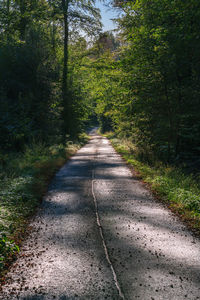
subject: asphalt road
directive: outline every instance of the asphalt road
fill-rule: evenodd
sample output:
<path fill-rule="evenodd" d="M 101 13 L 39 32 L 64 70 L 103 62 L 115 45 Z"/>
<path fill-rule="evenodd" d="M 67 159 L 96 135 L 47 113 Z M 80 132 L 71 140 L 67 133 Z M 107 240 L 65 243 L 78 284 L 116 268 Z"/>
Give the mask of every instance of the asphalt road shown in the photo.
<path fill-rule="evenodd" d="M 176 217 L 161 204 L 157 203 L 142 183 L 134 178 L 127 166 L 114 150 L 107 139 L 99 136 L 94 131 L 90 142 L 81 149 L 56 175 L 43 202 L 41 209 L 31 225 L 31 231 L 24 244 L 19 258 L 8 275 L 9 279 L 1 294 L 0 299 L 59 299 L 64 300 L 73 299 L 90 300 L 103 299 L 125 300 L 139 299 L 144 300 L 173 299 L 177 300 L 186 299 L 200 299 L 200 241 L 189 233 L 185 226 L 178 221 Z"/>

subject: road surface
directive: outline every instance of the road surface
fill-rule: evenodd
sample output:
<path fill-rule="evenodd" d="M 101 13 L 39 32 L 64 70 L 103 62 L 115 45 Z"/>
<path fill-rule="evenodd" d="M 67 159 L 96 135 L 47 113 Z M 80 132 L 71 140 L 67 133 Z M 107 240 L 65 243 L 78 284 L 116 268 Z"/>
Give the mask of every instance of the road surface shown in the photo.
<path fill-rule="evenodd" d="M 143 184 L 134 177 L 124 162 L 114 150 L 107 139 L 100 136 L 94 132 L 91 139 L 56 175 L 43 202 L 41 209 L 31 224 L 31 231 L 24 244 L 18 259 L 8 275 L 9 279 L 1 294 L 0 299 L 57 299 L 66 300 L 70 299 L 93 300 L 100 299 L 129 300 L 140 299 L 145 300 L 172 299 L 176 300 L 187 299 L 200 299 L 200 241 L 189 233 L 185 226 L 179 222 L 171 212 L 155 201 Z"/>

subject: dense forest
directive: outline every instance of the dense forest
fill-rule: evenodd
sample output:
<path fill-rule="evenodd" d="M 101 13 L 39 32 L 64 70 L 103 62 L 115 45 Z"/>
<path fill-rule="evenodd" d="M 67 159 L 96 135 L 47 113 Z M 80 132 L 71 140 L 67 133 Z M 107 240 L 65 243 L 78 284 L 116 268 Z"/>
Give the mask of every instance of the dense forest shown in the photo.
<path fill-rule="evenodd" d="M 25 145 L 36 139 L 49 144 L 64 142 L 66 135 L 72 138 L 87 127 L 91 119 L 98 118 L 103 131 L 114 130 L 118 135 L 129 138 L 136 145 L 141 155 L 150 159 L 159 159 L 170 162 L 199 162 L 199 149 L 200 116 L 199 112 L 200 48 L 199 30 L 200 5 L 198 0 L 189 1 L 148 0 L 132 1 L 105 1 L 107 5 L 119 11 L 119 17 L 116 21 L 118 25 L 117 33 L 106 32 L 102 34 L 99 10 L 95 8 L 95 1 L 82 0 L 64 1 L 1 0 L 0 5 L 0 108 L 1 112 L 0 123 L 1 147 L 3 151 L 21 151 Z"/>
<path fill-rule="evenodd" d="M 79 30 L 86 31 L 89 36 L 99 33 L 101 27 L 99 11 L 94 6 L 94 1 L 50 1 L 40 0 L 32 1 L 26 0 L 12 1 L 0 1 L 0 21 L 1 25 L 0 38 L 0 100 L 1 118 L 0 123 L 1 145 L 3 149 L 22 150 L 24 145 L 35 139 L 49 143 L 56 142 L 61 142 L 66 134 L 75 135 L 81 130 L 82 124 L 87 117 L 87 112 L 84 93 L 82 93 L 80 79 L 77 75 L 81 56 L 85 49 L 86 44 L 80 42 Z M 74 54 L 73 49 L 79 50 Z"/>

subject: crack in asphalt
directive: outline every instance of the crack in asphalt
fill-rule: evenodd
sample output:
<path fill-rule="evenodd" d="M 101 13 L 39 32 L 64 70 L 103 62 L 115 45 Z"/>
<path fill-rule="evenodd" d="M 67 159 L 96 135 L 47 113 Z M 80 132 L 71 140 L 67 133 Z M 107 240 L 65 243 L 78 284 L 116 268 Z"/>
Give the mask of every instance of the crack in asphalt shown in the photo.
<path fill-rule="evenodd" d="M 117 277 L 117 275 L 114 268 L 112 263 L 110 259 L 107 247 L 105 240 L 101 223 L 99 214 L 97 200 L 94 191 L 94 183 L 96 182 L 95 179 L 95 172 L 93 169 L 92 174 L 92 192 L 95 208 L 96 217 L 97 223 L 99 230 L 103 246 L 105 254 L 106 259 L 110 267 L 111 271 L 112 272 L 114 281 L 120 297 L 121 299 L 125 300 L 125 297 L 122 291 L 119 283 Z"/>

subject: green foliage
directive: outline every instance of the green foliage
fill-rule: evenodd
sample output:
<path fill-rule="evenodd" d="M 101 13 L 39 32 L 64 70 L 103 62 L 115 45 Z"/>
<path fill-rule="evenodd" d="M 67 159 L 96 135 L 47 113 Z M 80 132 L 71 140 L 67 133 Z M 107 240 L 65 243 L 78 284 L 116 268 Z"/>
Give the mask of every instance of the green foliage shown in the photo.
<path fill-rule="evenodd" d="M 163 199 L 167 203 L 174 207 L 182 208 L 184 210 L 180 212 L 186 215 L 188 210 L 190 213 L 190 218 L 195 218 L 200 221 L 200 186 L 198 181 L 191 175 L 186 174 L 179 168 L 161 163 L 161 162 L 151 166 L 140 161 L 134 153 L 133 151 L 134 147 L 131 143 L 121 139 L 120 140 L 111 133 L 107 135 L 111 140 L 112 143 L 115 148 L 126 160 L 129 164 L 133 166 L 146 183 L 150 184 L 153 191 Z"/>
<path fill-rule="evenodd" d="M 107 80 L 107 84 L 112 92 L 104 94 L 104 85 L 100 90 L 101 94 L 98 100 L 100 104 L 97 112 L 105 127 L 107 123 L 105 116 L 109 116 L 113 129 L 122 137 L 128 137 L 136 144 L 141 156 L 145 160 L 154 162 L 159 159 L 164 161 L 189 164 L 193 161 L 199 159 L 199 134 L 200 130 L 199 97 L 200 78 L 199 73 L 199 54 L 200 44 L 199 33 L 200 27 L 199 23 L 200 1 L 194 0 L 190 4 L 186 1 L 141 0 L 141 1 L 113 2 L 122 9 L 123 13 L 118 21 L 121 37 L 121 47 L 116 50 L 112 61 L 107 59 L 105 63 L 107 68 L 115 65 L 111 76 L 102 72 L 102 77 Z"/>
<path fill-rule="evenodd" d="M 124 12 L 118 18 L 119 35 L 115 35 L 109 32 L 100 33 L 101 26 L 99 10 L 95 8 L 95 1 L 79 0 L 49 1 L 39 0 L 9 1 L 0 1 L 0 135 L 1 139 L 0 160 L 0 176 L 1 218 L 0 227 L 3 231 L 14 232 L 19 223 L 35 210 L 38 200 L 45 191 L 46 183 L 58 167 L 77 149 L 76 140 L 81 138 L 83 143 L 87 138 L 83 133 L 86 127 L 98 120 L 102 131 L 113 130 L 119 139 L 127 141 L 122 146 L 116 141 L 118 150 L 135 166 L 156 191 L 172 202 L 179 203 L 198 214 L 199 210 L 199 188 L 195 185 L 192 177 L 185 176 L 177 167 L 166 167 L 165 164 L 184 165 L 191 172 L 199 172 L 200 133 L 200 62 L 199 57 L 200 45 L 199 32 L 200 4 L 199 0 L 186 1 L 178 0 L 103 1 Z M 87 39 L 80 36 L 80 29 L 88 34 Z M 88 36 L 96 36 L 92 43 L 88 44 Z M 160 165 L 157 161 L 162 161 L 165 165 Z"/>
<path fill-rule="evenodd" d="M 86 40 L 85 43 L 85 49 L 81 48 L 75 53 L 80 57 L 75 63 L 73 53 L 70 49 L 78 45 L 80 36 L 77 34 L 77 30 L 80 26 L 91 34 L 100 30 L 101 25 L 99 11 L 94 6 L 94 1 L 64 1 L 70 5 L 67 12 L 62 5 L 62 1 L 45 1 L 41 0 L 35 1 L 26 0 L 22 1 L 0 1 L 0 23 L 1 27 L 0 36 L 0 109 L 2 113 L 0 117 L 0 125 L 1 147 L 4 151 L 22 151 L 24 146 L 31 143 L 35 140 L 48 143 L 59 143 L 64 141 L 62 129 L 65 122 L 68 127 L 64 135 L 70 132 L 72 139 L 80 133 L 84 127 L 84 123 L 87 118 L 87 103 L 80 87 L 82 78 L 78 76 L 79 63 L 86 48 Z M 69 25 L 68 31 L 69 35 L 66 37 L 67 47 L 67 58 L 64 54 L 63 39 L 63 14 L 67 14 Z M 66 82 L 67 105 L 62 98 L 63 94 L 63 82 Z M 62 71 L 64 62 L 66 71 L 64 76 Z"/>
<path fill-rule="evenodd" d="M 5 261 L 14 254 L 18 252 L 19 252 L 19 248 L 14 242 L 14 241 L 9 240 L 5 234 L 1 234 L 3 235 L 0 238 L 0 272 L 5 266 Z"/>
<path fill-rule="evenodd" d="M 45 40 L 45 34 L 39 30 L 31 32 L 26 44 L 18 43 L 15 42 L 0 46 L 0 84 L 1 88 L 0 95 L 0 109 L 3 112 L 0 119 L 0 133 L 2 141 L 1 146 L 5 149 L 15 149 L 20 150 L 23 145 L 29 142 L 34 138 L 47 141 L 48 137 L 54 133 L 53 124 L 56 117 L 56 110 L 51 109 L 57 98 L 53 99 L 52 94 L 57 92 L 55 89 L 55 80 L 58 79 L 58 73 L 56 69 L 55 60 L 53 57 L 48 44 Z"/>
<path fill-rule="evenodd" d="M 48 183 L 57 169 L 89 138 L 82 133 L 89 116 L 87 109 L 88 103 L 85 99 L 85 95 L 81 86 L 84 74 L 79 75 L 80 65 L 86 50 L 86 41 L 77 36 L 77 28 L 83 25 L 82 29 L 91 33 L 100 29 L 99 10 L 94 8 L 94 1 L 65 1 L 69 6 L 69 11 L 65 11 L 61 1 L 46 1 L 42 0 L 34 1 L 27 0 L 21 1 L 0 1 L 0 79 L 0 135 L 1 139 L 0 158 L 0 231 L 5 233 L 0 241 L 1 265 L 17 250 L 17 246 L 6 237 L 13 236 L 18 244 L 17 235 L 25 230 L 27 219 L 34 213 L 47 189 Z M 68 68 L 64 79 L 62 71 L 65 59 L 63 43 L 63 17 L 66 13 L 71 26 L 69 30 L 68 49 L 70 53 L 67 63 Z M 62 99 L 63 91 L 62 80 L 71 82 L 66 91 L 70 101 L 67 107 L 71 122 L 67 122 L 71 136 L 63 136 L 62 127 L 66 122 L 64 113 L 65 105 Z M 73 36 L 70 32 L 72 29 L 76 31 Z"/>
<path fill-rule="evenodd" d="M 56 1 L 50 1 L 50 6 L 53 10 L 54 19 L 60 22 L 62 19 L 63 31 L 63 50 L 62 73 L 62 110 L 61 114 L 62 120 L 62 127 L 63 141 L 66 134 L 68 134 L 72 137 L 80 132 L 82 123 L 82 117 L 84 109 L 84 106 L 82 106 L 82 99 L 80 86 L 74 85 L 74 72 L 70 73 L 69 70 L 73 70 L 70 65 L 70 36 L 73 43 L 76 38 L 80 36 L 79 31 L 87 33 L 88 37 L 94 35 L 101 31 L 101 26 L 99 9 L 95 7 L 95 0 L 88 1 L 86 0 L 74 0 L 76 1 L 68 0 Z"/>

